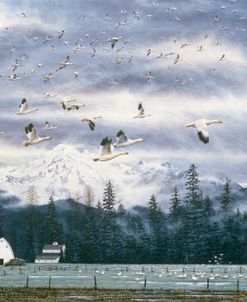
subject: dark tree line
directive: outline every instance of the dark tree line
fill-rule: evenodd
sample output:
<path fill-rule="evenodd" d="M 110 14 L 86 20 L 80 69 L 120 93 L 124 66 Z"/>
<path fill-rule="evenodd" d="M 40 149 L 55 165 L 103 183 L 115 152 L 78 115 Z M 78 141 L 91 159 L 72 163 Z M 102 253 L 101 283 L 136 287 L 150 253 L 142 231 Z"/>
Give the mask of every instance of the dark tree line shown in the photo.
<path fill-rule="evenodd" d="M 94 206 L 94 197 L 93 190 L 88 186 L 85 191 L 81 202 L 79 197 L 74 200 L 60 201 L 55 203 L 51 196 L 48 205 L 37 205 L 38 197 L 34 187 L 30 187 L 27 198 L 27 206 L 16 210 L 0 207 L 0 234 L 8 239 L 13 246 L 16 256 L 30 262 L 34 261 L 36 255 L 40 254 L 43 245 L 56 241 L 66 244 L 67 250 L 66 261 L 71 262 L 98 263 L 247 263 L 247 213 L 235 209 L 236 200 L 232 196 L 230 185 L 227 181 L 221 194 L 212 200 L 201 193 L 197 170 L 195 166 L 191 165 L 187 172 L 184 197 L 182 198 L 176 186 L 171 195 L 169 212 L 165 213 L 160 207 L 155 195 L 152 195 L 143 207 L 137 206 L 129 210 L 125 209 L 123 205 L 117 201 L 116 193 L 110 181 L 106 185 L 102 199 Z"/>

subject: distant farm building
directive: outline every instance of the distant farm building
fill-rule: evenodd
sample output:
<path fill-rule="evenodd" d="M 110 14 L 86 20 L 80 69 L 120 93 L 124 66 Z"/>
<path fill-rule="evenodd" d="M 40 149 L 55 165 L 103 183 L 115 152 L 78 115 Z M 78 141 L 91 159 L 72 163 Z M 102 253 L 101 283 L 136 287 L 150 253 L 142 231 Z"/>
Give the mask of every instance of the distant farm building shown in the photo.
<path fill-rule="evenodd" d="M 6 263 L 10 260 L 14 258 L 14 254 L 11 246 L 8 241 L 4 238 L 0 238 L 0 265 L 4 265 Z"/>
<path fill-rule="evenodd" d="M 66 248 L 64 244 L 58 244 L 57 242 L 53 242 L 53 243 L 49 245 L 45 245 L 42 250 L 42 254 L 35 259 L 35 263 L 57 263 L 62 262 L 63 258 L 64 260 Z"/>

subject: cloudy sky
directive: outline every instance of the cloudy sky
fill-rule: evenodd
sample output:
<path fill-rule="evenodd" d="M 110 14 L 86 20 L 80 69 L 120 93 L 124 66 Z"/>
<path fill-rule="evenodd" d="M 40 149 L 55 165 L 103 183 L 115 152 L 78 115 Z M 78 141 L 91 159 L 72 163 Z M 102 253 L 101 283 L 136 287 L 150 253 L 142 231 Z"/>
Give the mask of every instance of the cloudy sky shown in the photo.
<path fill-rule="evenodd" d="M 180 169 L 186 169 L 193 161 L 198 167 L 201 175 L 228 176 L 243 185 L 247 185 L 246 173 L 247 155 L 247 120 L 246 91 L 247 62 L 246 58 L 247 2 L 243 0 L 176 0 L 172 1 L 124 0 L 83 0 L 3 0 L 0 4 L 0 36 L 1 40 L 0 61 L 0 131 L 5 131 L 0 136 L 1 167 L 20 165 L 37 157 L 41 158 L 59 144 L 64 144 L 89 151 L 92 156 L 97 153 L 100 142 L 105 135 L 113 138 L 119 129 L 123 129 L 130 138 L 144 137 L 145 143 L 130 148 L 130 163 L 134 165 L 137 160 L 146 160 L 150 162 L 167 161 Z M 54 123 L 58 128 L 52 132 L 53 141 L 26 148 L 21 145 L 25 137 L 24 127 L 30 122 L 34 123 L 40 135 L 48 135 L 42 128 L 46 120 Z M 206 145 L 199 141 L 193 129 L 183 127 L 188 123 L 199 118 L 222 119 L 224 124 L 210 126 L 210 143 Z M 65 97 L 75 98 L 87 105 L 78 111 L 65 112 L 57 102 Z M 30 108 L 40 108 L 37 112 L 24 116 L 16 116 L 20 102 L 25 97 L 28 101 Z M 86 124 L 80 122 L 82 116 L 102 115 L 103 119 L 98 121 L 95 132 L 91 132 Z M 137 114 L 137 105 L 141 101 L 147 113 L 151 114 L 150 118 L 137 120 L 132 118 Z M 68 54 L 73 65 L 56 71 Z M 121 37 L 112 51 L 107 40 L 112 37 Z M 13 73 L 13 65 L 16 58 L 22 64 Z M 15 72 L 20 80 L 12 81 L 7 78 Z M 146 76 L 150 70 L 156 79 L 147 81 Z M 44 77 L 50 73 L 55 77 L 44 83 Z M 50 98 L 44 98 L 44 93 L 55 94 Z M 59 39 L 58 37 L 62 29 L 65 34 Z M 151 54 L 147 57 L 147 49 L 152 49 Z M 75 79 L 74 72 L 79 72 L 79 77 Z M 175 59 L 179 54 L 179 61 L 174 65 Z M 111 84 L 114 79 L 119 85 Z M 113 165 L 114 161 L 103 164 Z M 117 158 L 119 162 L 127 159 Z M 80 50 L 74 50 L 80 44 Z M 92 56 L 94 48 L 97 52 Z"/>

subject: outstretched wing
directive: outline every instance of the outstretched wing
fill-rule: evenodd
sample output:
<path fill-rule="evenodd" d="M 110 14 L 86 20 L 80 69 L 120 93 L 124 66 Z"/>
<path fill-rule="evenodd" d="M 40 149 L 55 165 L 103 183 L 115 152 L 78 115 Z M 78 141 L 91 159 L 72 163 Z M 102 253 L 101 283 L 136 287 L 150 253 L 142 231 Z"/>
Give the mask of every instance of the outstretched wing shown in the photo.
<path fill-rule="evenodd" d="M 63 109 L 66 110 L 66 106 L 64 102 L 61 102 L 62 106 Z"/>
<path fill-rule="evenodd" d="M 88 123 L 90 130 L 94 131 L 95 127 L 95 123 L 91 120 L 90 119 Z"/>
<path fill-rule="evenodd" d="M 113 49 L 115 47 L 116 41 L 115 39 L 112 39 L 111 44 L 111 48 Z"/>

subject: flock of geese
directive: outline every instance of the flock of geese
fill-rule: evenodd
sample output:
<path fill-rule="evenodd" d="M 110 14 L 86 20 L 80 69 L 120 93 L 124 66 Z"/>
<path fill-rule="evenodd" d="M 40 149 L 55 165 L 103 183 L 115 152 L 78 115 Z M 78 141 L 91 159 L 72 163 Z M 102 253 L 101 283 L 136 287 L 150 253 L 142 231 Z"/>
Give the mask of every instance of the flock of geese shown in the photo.
<path fill-rule="evenodd" d="M 115 152 L 113 148 L 124 148 L 136 144 L 144 142 L 144 138 L 130 139 L 128 138 L 125 133 L 121 128 L 116 135 L 116 141 L 114 144 L 109 137 L 103 138 L 101 142 L 98 156 L 93 159 L 95 161 L 108 161 L 123 155 L 128 155 L 128 151 L 123 151 Z M 200 119 L 188 124 L 184 127 L 191 127 L 195 128 L 199 139 L 204 143 L 207 144 L 209 140 L 208 126 L 214 124 L 219 124 L 223 122 L 217 119 L 215 120 Z M 52 136 L 46 136 L 40 137 L 35 127 L 31 122 L 25 127 L 25 131 L 27 138 L 23 143 L 24 147 L 25 146 L 35 145 L 52 139 Z M 29 107 L 26 98 L 23 98 L 19 107 L 19 111 L 15 114 L 20 115 L 26 115 L 38 111 L 38 109 L 36 108 L 29 109 Z M 73 99 L 74 100 L 64 100 L 59 102 L 64 110 L 77 110 L 86 105 L 82 104 L 73 104 L 73 102 L 77 100 Z M 86 117 L 81 119 L 82 122 L 88 123 L 90 130 L 94 131 L 96 124 L 96 120 L 102 118 L 102 116 L 94 116 L 90 118 Z M 138 103 L 138 114 L 132 118 L 141 119 L 151 117 L 151 114 L 146 114 L 142 103 Z M 43 129 L 48 130 L 53 130 L 58 128 L 48 121 L 47 120 Z"/>
<path fill-rule="evenodd" d="M 104 137 L 100 143 L 99 154 L 92 160 L 97 161 L 108 161 L 124 155 L 128 155 L 128 151 L 115 151 L 115 149 L 127 148 L 132 145 L 145 142 L 143 138 L 129 139 L 124 131 L 121 128 L 116 134 L 116 140 L 114 143 L 110 137 Z M 198 119 L 184 126 L 194 128 L 200 141 L 205 144 L 209 144 L 209 134 L 208 127 L 213 124 L 221 124 L 223 120 L 215 119 L 211 120 L 205 119 Z M 24 146 L 34 145 L 51 140 L 52 136 L 39 136 L 38 132 L 33 123 L 29 123 L 25 128 L 27 139 L 23 143 Z M 122 47 L 117 48 L 124 38 L 122 35 L 115 35 L 104 41 L 110 44 L 110 48 L 104 49 L 111 54 L 114 50 L 117 54 L 126 50 L 126 45 L 131 41 L 125 40 Z M 75 99 L 64 98 L 59 103 L 64 111 L 80 110 L 85 104 L 78 103 Z M 28 57 L 25 54 L 15 60 L 12 66 L 13 74 L 9 75 L 8 80 L 15 81 L 21 79 L 15 72 L 22 66 L 22 62 Z M 19 116 L 28 115 L 39 110 L 36 108 L 29 108 L 26 98 L 23 98 L 16 114 Z M 162 53 L 154 55 L 156 59 L 171 57 L 173 58 L 173 64 L 177 64 L 182 60 L 180 52 L 173 52 Z M 89 117 L 83 117 L 80 122 L 87 123 L 91 131 L 95 130 L 97 120 L 103 117 L 93 115 Z M 59 62 L 56 73 L 74 64 L 68 54 L 63 61 Z M 141 102 L 138 105 L 138 114 L 132 118 L 141 119 L 151 117 L 151 114 L 146 113 Z M 127 24 L 128 18 L 126 10 L 122 9 L 121 13 L 124 17 L 114 29 L 118 30 Z M 83 41 L 80 37 L 74 44 L 73 54 L 84 49 Z M 95 57 L 97 52 L 96 47 L 100 41 L 93 39 L 89 44 L 92 50 L 91 58 Z M 67 33 L 63 30 L 58 33 L 57 39 L 64 42 L 65 47 L 71 42 L 63 40 Z M 51 131 L 57 129 L 57 126 L 46 120 L 43 129 Z M 48 82 L 55 77 L 54 73 L 50 72 L 42 76 L 44 83 Z M 48 35 L 43 41 L 41 45 L 48 44 L 54 42 L 54 36 Z M 137 20 L 141 20 L 142 14 L 137 10 L 132 12 L 131 16 Z M 155 75 L 150 70 L 146 75 L 146 81 L 151 81 L 155 79 Z M 172 15 L 176 13 L 176 7 L 168 7 L 165 12 Z M 146 57 L 152 57 L 155 52 L 152 48 L 148 48 L 146 52 Z M 34 42 L 40 41 L 40 37 L 31 32 L 30 35 Z M 213 24 L 216 26 L 221 20 L 217 14 L 213 19 Z M 131 51 L 128 51 L 129 54 L 127 62 L 132 62 L 135 58 Z M 121 57 L 117 59 L 116 64 L 121 64 L 127 61 Z M 188 40 L 186 43 L 181 44 L 180 49 L 191 46 Z M 109 22 L 113 19 L 109 14 L 105 14 L 105 21 Z M 13 45 L 9 51 L 14 54 L 18 49 Z M 217 61 L 222 61 L 226 59 L 226 55 L 222 54 Z M 73 71 L 74 76 L 77 80 L 80 74 L 78 71 Z M 113 85 L 118 85 L 118 81 L 114 78 L 110 84 Z M 173 21 L 180 22 L 183 18 L 176 16 Z M 45 93 L 43 97 L 48 98 L 54 96 L 49 93 Z M 202 51 L 205 49 L 201 44 L 196 51 Z M 82 16 L 81 21 L 85 21 L 88 17 Z M 154 7 L 158 7 L 160 3 L 154 2 Z M 204 13 L 202 8 L 195 13 Z M 55 46 L 52 44 L 49 49 L 54 50 Z M 42 68 L 43 63 L 39 63 L 37 67 Z M 88 33 L 85 36 L 87 40 L 91 35 Z M 26 13 L 22 13 L 23 18 L 27 17 Z M 100 34 L 107 34 L 103 29 Z M 205 34 L 204 39 L 207 39 L 208 34 Z M 36 70 L 31 70 L 32 73 L 36 73 Z M 220 7 L 223 10 L 227 7 Z M 149 19 L 153 15 L 148 15 Z M 174 39 L 174 44 L 178 41 Z M 218 41 L 215 45 L 219 45 Z M 51 6 L 54 3 L 50 2 Z"/>

